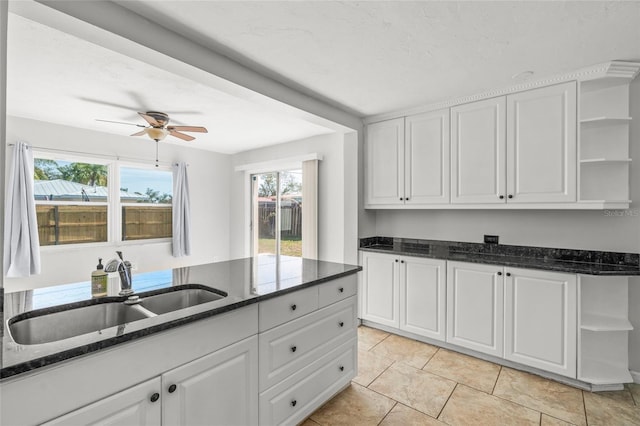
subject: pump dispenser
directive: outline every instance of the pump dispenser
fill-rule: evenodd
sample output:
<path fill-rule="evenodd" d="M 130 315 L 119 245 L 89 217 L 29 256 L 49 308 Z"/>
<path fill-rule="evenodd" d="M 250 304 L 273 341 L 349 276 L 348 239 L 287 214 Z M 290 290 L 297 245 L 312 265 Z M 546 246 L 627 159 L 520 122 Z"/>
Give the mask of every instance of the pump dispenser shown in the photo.
<path fill-rule="evenodd" d="M 91 285 L 92 297 L 94 298 L 107 296 L 107 290 L 108 274 L 104 271 L 104 267 L 102 264 L 102 258 L 99 258 L 99 262 L 97 266 L 95 271 L 92 272 L 91 277 Z"/>

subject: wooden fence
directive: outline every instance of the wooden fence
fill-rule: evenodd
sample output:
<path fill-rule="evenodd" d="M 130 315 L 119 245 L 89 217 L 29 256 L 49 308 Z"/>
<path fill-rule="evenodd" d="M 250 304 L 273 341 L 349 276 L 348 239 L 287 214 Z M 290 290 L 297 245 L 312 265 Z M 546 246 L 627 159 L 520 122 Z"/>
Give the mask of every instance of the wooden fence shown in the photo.
<path fill-rule="evenodd" d="M 281 206 L 281 236 L 297 239 L 302 237 L 302 205 L 298 204 L 293 204 L 288 206 Z M 259 227 L 259 238 L 273 238 L 275 235 L 275 224 L 276 210 L 275 203 L 265 203 L 261 202 L 258 209 Z"/>
<path fill-rule="evenodd" d="M 171 204 L 163 204 L 154 206 L 122 206 L 122 240 L 133 240 L 159 238 L 167 238 L 172 236 L 172 208 Z"/>

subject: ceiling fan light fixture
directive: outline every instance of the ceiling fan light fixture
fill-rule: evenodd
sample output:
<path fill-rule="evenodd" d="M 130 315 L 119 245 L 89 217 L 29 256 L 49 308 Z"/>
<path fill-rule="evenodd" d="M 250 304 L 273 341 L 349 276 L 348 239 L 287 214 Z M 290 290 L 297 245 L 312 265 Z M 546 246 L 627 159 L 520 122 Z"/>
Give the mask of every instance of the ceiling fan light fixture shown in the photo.
<path fill-rule="evenodd" d="M 161 128 L 157 128 L 152 127 L 144 129 L 149 137 L 154 140 L 157 141 L 163 140 L 169 133 L 167 129 Z"/>

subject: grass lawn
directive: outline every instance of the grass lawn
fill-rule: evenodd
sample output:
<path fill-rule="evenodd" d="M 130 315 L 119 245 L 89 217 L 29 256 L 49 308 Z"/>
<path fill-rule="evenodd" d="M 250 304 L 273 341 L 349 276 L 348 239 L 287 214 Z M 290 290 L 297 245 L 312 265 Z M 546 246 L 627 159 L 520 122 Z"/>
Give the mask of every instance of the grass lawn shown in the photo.
<path fill-rule="evenodd" d="M 302 240 L 287 240 L 281 239 L 281 255 L 291 256 L 302 257 Z M 275 254 L 276 251 L 275 246 L 275 239 L 259 239 L 259 253 L 271 253 Z"/>

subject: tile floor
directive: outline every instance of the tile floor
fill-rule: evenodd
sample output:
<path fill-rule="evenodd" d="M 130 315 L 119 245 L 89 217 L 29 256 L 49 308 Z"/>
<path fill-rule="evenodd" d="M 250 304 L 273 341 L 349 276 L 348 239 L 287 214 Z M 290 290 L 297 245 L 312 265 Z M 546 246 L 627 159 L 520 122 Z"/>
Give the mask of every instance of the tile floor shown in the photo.
<path fill-rule="evenodd" d="M 310 416 L 302 426 L 332 425 L 403 425 L 572 425 L 605 426 L 640 425 L 640 385 L 635 384 L 617 392 L 591 393 L 526 373 L 371 328 L 362 326 L 358 329 L 359 341 L 359 373 L 349 387 Z"/>

